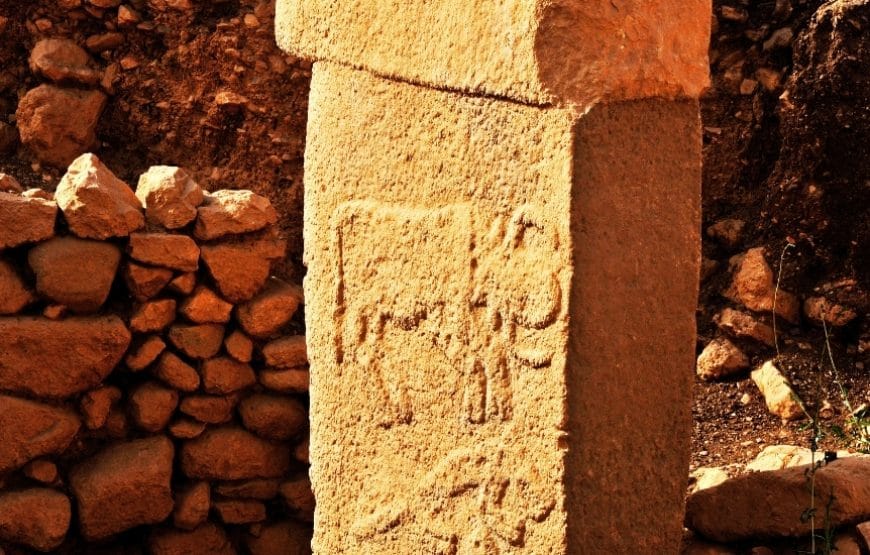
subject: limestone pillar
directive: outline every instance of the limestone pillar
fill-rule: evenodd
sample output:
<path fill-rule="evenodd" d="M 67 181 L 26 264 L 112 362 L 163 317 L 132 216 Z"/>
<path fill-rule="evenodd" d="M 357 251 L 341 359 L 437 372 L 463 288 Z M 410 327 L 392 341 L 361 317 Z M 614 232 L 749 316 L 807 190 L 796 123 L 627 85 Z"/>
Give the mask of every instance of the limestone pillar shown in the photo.
<path fill-rule="evenodd" d="M 311 476 L 317 499 L 314 546 L 318 554 L 674 554 L 680 538 L 691 429 L 690 409 L 700 237 L 700 127 L 697 97 L 706 82 L 710 0 L 474 0 L 278 0 L 278 40 L 288 51 L 314 59 L 305 170 L 306 321 L 311 375 Z"/>

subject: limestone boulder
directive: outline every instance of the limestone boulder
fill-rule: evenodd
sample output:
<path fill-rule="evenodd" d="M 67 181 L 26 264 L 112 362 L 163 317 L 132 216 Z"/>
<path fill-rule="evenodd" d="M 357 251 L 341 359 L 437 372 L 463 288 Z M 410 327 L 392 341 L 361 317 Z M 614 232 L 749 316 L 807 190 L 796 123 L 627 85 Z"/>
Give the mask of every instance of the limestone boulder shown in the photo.
<path fill-rule="evenodd" d="M 181 314 L 188 320 L 194 323 L 200 324 L 209 323 L 225 323 L 229 321 L 233 307 L 233 305 L 219 297 L 214 291 L 203 285 L 199 285 L 194 291 L 191 296 L 184 300 L 181 305 L 180 310 Z"/>
<path fill-rule="evenodd" d="M 731 248 L 738 246 L 742 239 L 744 229 L 746 225 L 745 221 L 737 219 L 725 219 L 716 222 L 707 228 L 706 232 L 708 236 L 725 246 Z"/>
<path fill-rule="evenodd" d="M 137 426 L 141 429 L 153 433 L 162 430 L 168 425 L 179 402 L 179 396 L 175 390 L 162 386 L 155 382 L 146 382 L 135 389 L 130 396 L 130 413 Z"/>
<path fill-rule="evenodd" d="M 286 441 L 300 434 L 308 424 L 308 414 L 303 405 L 295 399 L 289 397 L 264 394 L 254 394 L 240 402 L 239 411 L 243 424 L 247 429 L 264 438 L 277 441 Z"/>
<path fill-rule="evenodd" d="M 57 484 L 59 480 L 59 472 L 56 464 L 44 459 L 37 459 L 27 464 L 23 469 L 23 474 L 27 477 L 35 481 L 48 485 Z"/>
<path fill-rule="evenodd" d="M 828 327 L 841 327 L 846 325 L 857 318 L 858 314 L 855 310 L 848 307 L 831 301 L 824 297 L 811 297 L 805 300 L 803 307 L 804 313 L 811 322 L 821 325 L 823 321 Z"/>
<path fill-rule="evenodd" d="M 193 395 L 184 398 L 181 403 L 180 408 L 181 412 L 201 422 L 209 424 L 219 424 L 227 422 L 232 418 L 233 411 L 237 403 L 238 399 L 234 396 Z"/>
<path fill-rule="evenodd" d="M 141 302 L 150 299 L 159 293 L 169 284 L 173 277 L 173 273 L 170 269 L 164 268 L 156 268 L 136 263 L 131 261 L 126 264 L 123 271 L 124 279 L 128 289 L 135 299 Z"/>
<path fill-rule="evenodd" d="M 0 394 L 0 475 L 19 468 L 28 462 L 39 457 L 62 453 L 71 443 L 79 431 L 81 424 L 77 414 L 67 409 L 55 407 L 38 402 Z"/>
<path fill-rule="evenodd" d="M 130 236 L 130 255 L 133 259 L 146 264 L 167 268 L 184 272 L 192 272 L 197 270 L 200 252 L 199 248 L 191 238 L 185 235 L 160 233 L 135 233 Z"/>
<path fill-rule="evenodd" d="M 717 338 L 710 342 L 704 349 L 697 359 L 696 370 L 699 377 L 706 380 L 722 379 L 739 373 L 751 366 L 749 359 L 739 348 L 726 338 Z"/>
<path fill-rule="evenodd" d="M 207 424 L 186 418 L 179 418 L 172 423 L 169 427 L 169 432 L 172 437 L 183 440 L 196 438 L 203 433 Z"/>
<path fill-rule="evenodd" d="M 295 368 L 308 365 L 308 361 L 305 336 L 300 335 L 298 336 L 290 336 L 271 341 L 263 347 L 262 351 L 267 365 L 274 368 Z"/>
<path fill-rule="evenodd" d="M 213 509 L 222 522 L 226 524 L 248 524 L 265 521 L 267 517 L 265 505 L 261 501 L 250 499 L 221 499 L 213 502 Z"/>
<path fill-rule="evenodd" d="M 93 147 L 96 141 L 96 127 L 107 101 L 106 95 L 102 91 L 66 88 L 45 84 L 29 91 L 19 102 L 16 115 L 21 141 L 38 159 L 47 164 L 60 168 L 64 168 Z"/>
<path fill-rule="evenodd" d="M 178 349 L 189 357 L 196 359 L 206 359 L 214 357 L 220 349 L 223 339 L 225 330 L 223 326 L 214 324 L 189 325 L 177 324 L 171 327 L 169 333 L 170 342 Z"/>
<path fill-rule="evenodd" d="M 221 295 L 233 303 L 240 303 L 251 299 L 264 285 L 269 277 L 272 263 L 283 258 L 286 250 L 286 242 L 275 238 L 262 238 L 258 239 L 205 245 L 202 248 L 202 258 L 206 267 L 213 278 Z"/>
<path fill-rule="evenodd" d="M 166 345 L 164 341 L 157 335 L 151 335 L 146 338 L 128 353 L 125 359 L 126 366 L 132 371 L 137 372 L 143 370 L 157 360 L 160 355 L 164 352 Z"/>
<path fill-rule="evenodd" d="M 751 378 L 764 397 L 767 408 L 773 414 L 785 420 L 797 420 L 803 418 L 806 414 L 800 399 L 785 376 L 781 372 L 773 361 L 767 361 L 762 366 L 751 372 Z"/>
<path fill-rule="evenodd" d="M 24 190 L 19 181 L 12 176 L 6 173 L 0 172 L 0 192 L 14 193 L 21 194 Z M 0 152 L 2 152 L 2 148 L 0 148 Z"/>
<path fill-rule="evenodd" d="M 160 357 L 154 371 L 155 376 L 174 388 L 184 392 L 193 392 L 200 386 L 200 377 L 197 371 L 174 353 L 170 351 L 166 351 Z"/>
<path fill-rule="evenodd" d="M 206 196 L 204 203 L 199 207 L 194 232 L 197 239 L 204 240 L 213 240 L 229 235 L 235 235 L 257 231 L 277 222 L 277 213 L 269 200 L 248 190 L 220 190 Z"/>
<path fill-rule="evenodd" d="M 145 224 L 140 202 L 128 185 L 119 179 L 93 154 L 82 154 L 72 162 L 56 189 L 55 198 L 69 226 L 71 232 L 80 237 L 101 240 L 113 237 L 125 237 Z"/>
<path fill-rule="evenodd" d="M 81 412 L 84 416 L 84 420 L 88 429 L 94 430 L 103 428 L 107 423 L 113 407 L 121 398 L 122 394 L 121 390 L 113 386 L 104 386 L 88 392 L 82 396 L 80 403 Z"/>
<path fill-rule="evenodd" d="M 242 332 L 236 330 L 224 339 L 224 347 L 227 353 L 233 358 L 241 362 L 251 362 L 253 354 L 253 342 Z"/>
<path fill-rule="evenodd" d="M 159 299 L 157 300 L 150 300 L 140 304 L 134 310 L 130 317 L 130 329 L 135 332 L 140 333 L 145 333 L 158 332 L 169 326 L 175 320 L 176 312 L 176 303 L 175 299 Z"/>
<path fill-rule="evenodd" d="M 71 505 L 67 496 L 53 489 L 41 488 L 33 488 L 19 491 L 0 492 L 0 541 L 9 542 L 42 552 L 51 552 L 60 546 L 66 536 L 71 520 Z"/>
<path fill-rule="evenodd" d="M 315 498 L 310 480 L 307 476 L 300 476 L 282 483 L 279 489 L 281 495 L 287 508 L 299 519 L 305 522 L 313 522 L 313 518 L 315 506 Z"/>
<path fill-rule="evenodd" d="M 189 173 L 183 169 L 171 166 L 153 166 L 145 173 L 141 175 L 137 186 L 136 193 L 146 211 L 146 218 L 149 223 L 161 226 L 167 229 L 177 229 L 183 227 L 193 221 L 197 215 L 197 207 L 204 201 L 204 195 L 202 190 Z"/>
<path fill-rule="evenodd" d="M 713 318 L 717 326 L 726 333 L 737 338 L 749 338 L 757 341 L 769 346 L 775 346 L 775 341 L 774 332 L 772 327 L 760 321 L 750 314 L 736 310 L 725 308 Z"/>
<path fill-rule="evenodd" d="M 28 262 L 36 277 L 36 289 L 43 296 L 76 312 L 89 313 L 99 310 L 106 300 L 116 275 L 121 256 L 121 250 L 111 243 L 81 239 L 74 237 L 56 237 L 31 249 L 28 254 Z"/>
<path fill-rule="evenodd" d="M 250 480 L 231 482 L 223 482 L 215 485 L 215 493 L 223 497 L 234 498 L 256 499 L 265 501 L 272 499 L 277 496 L 280 484 L 280 480 L 276 479 L 256 479 Z"/>
<path fill-rule="evenodd" d="M 256 375 L 249 364 L 237 361 L 229 357 L 219 357 L 204 361 L 200 369 L 204 391 L 210 394 L 225 395 L 242 390 L 256 383 Z"/>
<path fill-rule="evenodd" d="M 287 369 L 285 370 L 264 370 L 259 373 L 258 378 L 261 385 L 266 388 L 277 392 L 286 393 L 305 393 L 309 392 L 310 376 L 309 370 L 305 369 Z"/>
<path fill-rule="evenodd" d="M 31 51 L 29 62 L 31 71 L 57 83 L 68 83 L 93 86 L 99 83 L 102 73 L 97 69 L 90 55 L 72 40 L 60 38 L 49 38 L 38 41 Z"/>
<path fill-rule="evenodd" d="M 131 340 L 130 332 L 117 316 L 102 317 L 84 317 L 55 321 L 37 317 L 14 317 L 0 318 L 0 390 L 45 397 L 59 398 L 72 396 L 92 388 L 101 383 L 121 360 Z"/>
<path fill-rule="evenodd" d="M 290 453 L 286 446 L 266 441 L 243 429 L 234 427 L 223 427 L 208 430 L 198 438 L 186 442 L 182 445 L 180 460 L 182 472 L 189 478 L 211 480 L 240 480 L 258 478 L 279 478 L 287 472 L 290 462 Z"/>
<path fill-rule="evenodd" d="M 774 273 L 767 261 L 762 247 L 757 247 L 749 250 L 735 260 L 735 267 L 732 284 L 726 295 L 745 306 L 752 311 L 769 313 L 774 310 L 774 297 L 775 299 L 775 311 L 777 315 L 792 323 L 797 323 L 799 319 L 800 304 L 796 296 L 785 290 L 776 290 Z"/>
<path fill-rule="evenodd" d="M 170 484 L 172 474 L 174 450 L 172 442 L 162 435 L 113 445 L 73 468 L 69 475 L 70 485 L 77 502 L 81 532 L 88 541 L 100 540 L 137 526 L 161 522 L 171 513 L 174 505 Z"/>
<path fill-rule="evenodd" d="M 0 250 L 40 241 L 51 238 L 55 231 L 55 224 L 58 210 L 55 202 L 37 198 L 30 198 L 7 192 L 0 192 Z"/>
<path fill-rule="evenodd" d="M 236 551 L 226 533 L 221 527 L 211 523 L 206 523 L 191 531 L 184 531 L 171 528 L 155 529 L 149 537 L 148 546 L 150 555 L 191 555 L 200 554 L 221 555 L 236 555 Z"/>
<path fill-rule="evenodd" d="M 292 285 L 273 277 L 267 283 L 261 292 L 251 300 L 237 307 L 236 318 L 245 332 L 254 337 L 263 338 L 272 336 L 290 321 L 303 301 L 303 292 L 299 286 Z"/>
<path fill-rule="evenodd" d="M 750 473 L 729 480 L 718 486 L 696 492 L 690 496 L 687 504 L 686 523 L 689 528 L 709 539 L 721 542 L 733 542 L 751 539 L 806 536 L 812 532 L 811 522 L 801 517 L 810 506 L 831 509 L 827 513 L 828 523 L 832 529 L 870 519 L 870 457 L 854 457 L 836 460 L 821 467 L 815 473 L 815 502 L 811 499 L 806 465 L 765 472 Z"/>
<path fill-rule="evenodd" d="M 9 315 L 17 313 L 37 299 L 13 264 L 8 260 L 0 257 L 0 315 Z"/>

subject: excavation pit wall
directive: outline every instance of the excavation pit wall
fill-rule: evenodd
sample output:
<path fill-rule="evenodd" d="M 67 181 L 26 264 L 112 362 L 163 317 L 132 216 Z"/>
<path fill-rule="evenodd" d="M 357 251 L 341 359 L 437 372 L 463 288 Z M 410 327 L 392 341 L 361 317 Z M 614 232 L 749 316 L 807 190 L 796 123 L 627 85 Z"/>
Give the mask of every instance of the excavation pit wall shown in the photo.
<path fill-rule="evenodd" d="M 11 555 L 36 552 L 81 553 L 96 549 L 127 553 L 310 553 L 314 500 L 308 478 L 308 375 L 300 287 L 272 276 L 271 268 L 285 258 L 285 242 L 276 229 L 277 213 L 266 198 L 242 190 L 204 192 L 184 169 L 162 166 L 149 169 L 134 188 L 119 180 L 96 156 L 87 153 L 74 161 L 53 194 L 38 189 L 23 190 L 14 177 L 0 174 L 0 553 Z"/>

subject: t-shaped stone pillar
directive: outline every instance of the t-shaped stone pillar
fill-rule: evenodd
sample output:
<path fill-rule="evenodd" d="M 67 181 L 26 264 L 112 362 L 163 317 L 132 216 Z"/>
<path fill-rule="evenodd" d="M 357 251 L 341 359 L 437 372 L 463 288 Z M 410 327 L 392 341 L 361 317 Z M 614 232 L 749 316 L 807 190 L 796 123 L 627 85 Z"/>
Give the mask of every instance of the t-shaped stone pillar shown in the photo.
<path fill-rule="evenodd" d="M 314 547 L 319 554 L 675 554 L 679 545 L 691 426 L 690 407 L 700 242 L 700 127 L 697 96 L 705 84 L 710 12 L 709 0 L 474 0 L 278 0 L 278 39 L 287 50 L 315 59 L 305 170 L 306 313 L 311 367 L 311 476 L 317 498 Z"/>

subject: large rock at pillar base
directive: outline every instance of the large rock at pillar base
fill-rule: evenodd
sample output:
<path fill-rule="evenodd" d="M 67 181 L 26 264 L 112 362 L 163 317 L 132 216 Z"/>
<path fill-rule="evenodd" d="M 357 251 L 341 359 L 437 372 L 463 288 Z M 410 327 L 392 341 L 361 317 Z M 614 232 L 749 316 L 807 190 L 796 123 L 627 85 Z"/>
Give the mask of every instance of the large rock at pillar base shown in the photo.
<path fill-rule="evenodd" d="M 75 159 L 58 185 L 55 194 L 55 198 L 72 232 L 79 237 L 102 240 L 112 237 L 125 237 L 145 224 L 140 202 L 128 185 L 119 179 L 93 154 L 85 154 Z"/>
<path fill-rule="evenodd" d="M 203 205 L 198 208 L 197 220 L 194 230 L 196 238 L 202 240 L 212 240 L 228 235 L 236 235 L 260 230 L 277 221 L 277 213 L 269 200 L 248 190 L 219 190 L 206 197 Z"/>
<path fill-rule="evenodd" d="M 42 456 L 60 454 L 68 447 L 80 429 L 81 423 L 77 414 L 69 410 L 55 407 L 33 401 L 0 394 L 0 475 L 20 467 L 32 460 Z"/>
<path fill-rule="evenodd" d="M 814 475 L 816 499 L 810 498 L 808 466 L 800 466 L 771 471 L 751 473 L 729 480 L 718 486 L 696 492 L 687 501 L 686 523 L 689 528 L 707 538 L 724 543 L 763 538 L 798 537 L 812 533 L 811 522 L 801 517 L 812 504 L 819 508 L 815 521 L 820 528 L 823 521 L 833 529 L 870 519 L 870 457 L 851 457 L 836 460 L 818 469 Z"/>
<path fill-rule="evenodd" d="M 236 303 L 247 301 L 256 295 L 266 282 L 270 274 L 272 261 L 283 259 L 287 246 L 283 240 L 272 237 L 259 238 L 205 245 L 202 248 L 202 257 L 221 294 L 230 301 Z"/>
<path fill-rule="evenodd" d="M 0 390 L 45 397 L 64 398 L 91 389 L 103 381 L 121 360 L 131 340 L 131 334 L 119 317 L 74 318 L 58 321 L 35 317 L 14 317 L 0 318 Z"/>
<path fill-rule="evenodd" d="M 54 234 L 57 211 L 57 206 L 55 202 L 37 198 L 30 198 L 7 192 L 0 192 L 0 250 L 5 248 L 14 247 L 51 238 Z"/>
<path fill-rule="evenodd" d="M 206 523 L 191 531 L 183 531 L 169 528 L 153 530 L 149 538 L 149 547 L 151 555 L 236 555 L 236 552 L 225 531 L 220 527 L 211 523 Z"/>
<path fill-rule="evenodd" d="M 264 525 L 258 536 L 250 534 L 246 535 L 246 544 L 251 555 L 308 555 L 312 553 L 310 544 L 312 532 L 311 527 L 294 521 L 283 521 L 272 524 Z"/>
<path fill-rule="evenodd" d="M 71 505 L 69 499 L 63 494 L 55 490 L 42 488 L 36 488 L 19 491 L 0 493 L 0 541 L 12 542 L 42 552 L 52 552 L 61 545 L 69 528 L 71 517 Z"/>
<path fill-rule="evenodd" d="M 136 191 L 136 195 L 140 200 L 145 208 L 148 222 L 170 229 L 175 229 L 183 227 L 195 219 L 197 214 L 197 207 L 203 202 L 204 194 L 201 188 L 184 169 L 171 166 L 153 166 L 140 177 Z"/>
<path fill-rule="evenodd" d="M 64 168 L 92 147 L 96 141 L 96 126 L 108 98 L 101 91 L 57 87 L 53 85 L 41 85 L 26 94 L 20 102 L 16 114 L 21 140 L 41 161 L 60 168 Z"/>
<path fill-rule="evenodd" d="M 137 526 L 162 522 L 171 512 L 174 504 L 170 484 L 172 474 L 174 450 L 172 442 L 163 435 L 114 445 L 76 466 L 70 473 L 70 485 L 77 502 L 80 525 L 83 536 L 90 541 L 103 539 Z"/>
<path fill-rule="evenodd" d="M 73 237 L 59 237 L 36 246 L 28 254 L 28 261 L 36 276 L 36 288 L 41 295 L 76 312 L 85 313 L 97 311 L 106 300 L 115 277 L 121 256 L 120 248 L 110 243 L 84 240 Z"/>

